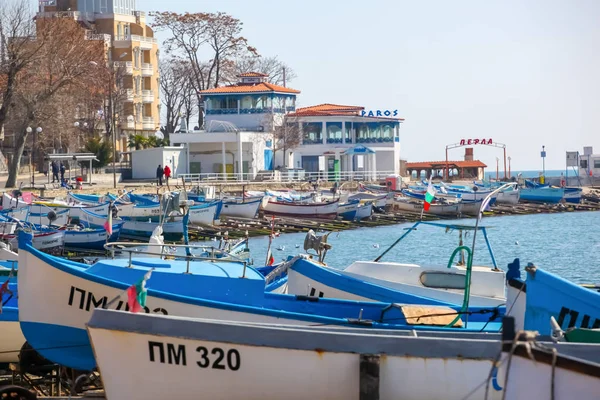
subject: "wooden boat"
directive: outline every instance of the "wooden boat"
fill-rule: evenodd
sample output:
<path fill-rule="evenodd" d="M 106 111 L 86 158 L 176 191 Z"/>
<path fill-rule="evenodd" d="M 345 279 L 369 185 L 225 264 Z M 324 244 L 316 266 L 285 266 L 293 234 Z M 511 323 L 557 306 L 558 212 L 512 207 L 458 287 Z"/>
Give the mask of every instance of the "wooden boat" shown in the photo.
<path fill-rule="evenodd" d="M 534 341 L 514 341 L 515 346 L 502 347 L 502 340 L 495 336 L 428 336 L 415 332 L 413 337 L 396 332 L 372 334 L 368 332 L 347 332 L 329 328 L 241 323 L 156 315 L 134 314 L 97 308 L 87 326 L 108 398 L 163 398 L 196 399 L 199 386 L 204 397 L 212 399 L 244 399 L 255 400 L 274 399 L 305 400 L 309 389 L 311 398 L 339 400 L 377 399 L 386 400 L 406 399 L 417 400 L 442 399 L 503 399 L 528 400 L 533 398 L 565 400 L 595 398 L 600 389 L 599 358 L 600 346 L 584 346 L 588 353 L 584 353 L 578 345 L 544 343 L 545 348 L 558 351 L 556 367 L 553 372 L 548 362 L 550 350 L 539 350 Z M 584 355 L 587 361 L 570 358 L 564 354 Z M 528 358 L 526 350 L 534 348 L 535 360 Z"/>
<path fill-rule="evenodd" d="M 41 253 L 30 245 L 31 234 L 19 230 L 19 318 L 23 332 L 28 342 L 44 357 L 59 364 L 81 370 L 90 370 L 96 366 L 85 327 L 94 308 L 101 307 L 123 309 L 127 303 L 125 292 L 128 287 L 139 282 L 150 269 L 155 269 L 148 283 L 147 312 L 212 319 L 304 325 L 316 324 L 351 328 L 425 330 L 452 332 L 494 332 L 501 328 L 498 315 L 486 309 L 473 308 L 467 322 L 456 307 L 393 306 L 389 303 L 359 302 L 331 299 L 318 299 L 265 292 L 265 277 L 244 263 L 227 260 L 193 261 L 137 257 L 99 261 L 91 267 Z M 430 314 L 445 314 L 445 319 L 421 320 L 417 323 L 405 322 L 415 312 Z"/>
<path fill-rule="evenodd" d="M 28 217 L 27 222 L 38 225 L 46 225 L 50 224 L 56 226 L 63 226 L 69 223 L 69 208 L 60 209 L 56 209 L 56 211 L 51 208 L 43 206 L 45 207 L 39 207 L 41 212 L 37 212 L 30 211 Z M 49 218 L 49 213 L 53 213 L 55 218 L 51 220 Z"/>
<path fill-rule="evenodd" d="M 221 213 L 223 216 L 234 217 L 246 218 L 250 219 L 254 218 L 257 214 L 260 206 L 262 202 L 262 197 L 257 198 L 245 199 L 224 199 Z"/>
<path fill-rule="evenodd" d="M 497 196 L 497 201 L 499 204 L 503 204 L 514 205 L 518 204 L 520 197 L 520 192 L 517 188 L 512 190 L 507 190 L 499 192 Z"/>
<path fill-rule="evenodd" d="M 383 208 L 390 203 L 391 199 L 393 199 L 393 193 L 376 194 L 365 192 L 358 192 L 348 197 L 348 200 L 358 200 L 362 202 L 368 201 L 372 202 L 375 207 Z"/>
<path fill-rule="evenodd" d="M 565 187 L 564 190 L 564 200 L 568 203 L 579 204 L 581 201 L 583 190 L 582 188 L 570 187 Z"/>
<path fill-rule="evenodd" d="M 350 221 L 354 221 L 356 216 L 357 211 L 360 204 L 360 202 L 357 198 L 356 200 L 348 201 L 347 203 L 339 204 L 338 211 L 338 215 L 344 220 Z"/>
<path fill-rule="evenodd" d="M 555 204 L 561 202 L 565 194 L 565 190 L 562 188 L 538 187 L 540 188 L 524 188 L 520 189 L 520 201 L 524 201 L 538 203 L 546 203 Z"/>
<path fill-rule="evenodd" d="M 364 220 L 362 219 L 370 218 L 373 212 L 373 203 L 369 201 L 366 201 L 358 206 L 354 220 L 359 221 Z"/>
<path fill-rule="evenodd" d="M 289 265 L 288 278 L 288 294 L 304 295 L 352 300 L 417 304 L 460 305 L 464 303 L 465 287 L 469 287 L 468 305 L 482 307 L 499 307 L 506 304 L 505 283 L 505 273 L 499 269 L 489 243 L 485 227 L 476 228 L 472 226 L 421 221 L 406 230 L 405 234 L 374 261 L 355 261 L 344 269 L 330 268 L 325 263 L 318 246 L 311 247 L 311 243 L 324 240 L 315 236 L 313 232 L 309 232 L 305 241 L 305 248 L 316 250 L 319 255 L 318 260 L 299 258 Z M 457 231 L 457 244 L 462 245 L 463 238 L 468 233 L 472 235 L 476 230 L 482 235 L 487 247 L 486 259 L 491 259 L 491 266 L 469 265 L 467 256 L 458 252 L 453 256 L 461 256 L 456 260 L 437 260 L 433 259 L 426 265 L 421 265 L 388 261 L 382 261 L 382 257 L 397 244 L 403 244 L 402 240 L 413 232 L 426 232 L 430 237 L 435 235 L 431 228 L 437 228 L 444 231 Z M 464 251 L 470 252 L 470 248 Z"/>
<path fill-rule="evenodd" d="M 121 236 L 136 239 L 141 238 L 145 239 L 150 238 L 155 228 L 161 224 L 157 222 L 153 222 L 133 220 L 127 218 L 123 218 L 124 222 L 121 232 Z M 183 237 L 183 223 L 181 220 L 174 222 L 166 222 L 162 224 L 163 232 L 166 241 L 180 241 Z"/>
<path fill-rule="evenodd" d="M 551 318 L 555 319 L 559 327 L 565 331 L 571 328 L 589 328 L 596 329 L 600 328 L 600 293 L 575 284 L 549 272 L 530 264 L 525 269 L 527 278 L 523 281 L 520 276 L 520 261 L 516 259 L 509 266 L 507 274 L 507 309 L 511 309 L 511 316 L 514 316 L 517 329 L 538 330 L 541 334 L 552 334 Z"/>
<path fill-rule="evenodd" d="M 109 238 L 108 233 L 104 227 L 93 229 L 92 228 L 80 231 L 70 230 L 65 231 L 64 240 L 65 247 L 103 250 L 106 243 L 110 241 L 117 241 L 119 238 L 121 229 L 123 225 L 122 223 L 113 225 L 113 231 Z"/>
<path fill-rule="evenodd" d="M 64 238 L 65 230 L 50 230 L 43 232 L 35 232 L 33 239 L 33 247 L 38 250 L 46 252 L 56 252 L 61 250 L 64 246 Z M 14 250 L 18 247 L 18 232 L 14 235 L 4 235 L 3 239 L 7 240 Z"/>
<path fill-rule="evenodd" d="M 429 211 L 427 211 L 429 214 L 445 216 L 459 216 L 461 212 L 461 208 L 462 206 L 460 202 L 457 202 L 453 204 L 439 204 L 435 203 L 431 204 Z M 412 200 L 405 198 L 399 197 L 394 198 L 394 208 L 401 211 L 406 211 L 416 213 L 420 213 L 423 209 L 423 202 L 416 200 Z"/>
<path fill-rule="evenodd" d="M 339 201 L 337 200 L 329 202 L 319 203 L 306 203 L 284 202 L 274 201 L 270 200 L 264 209 L 265 214 L 297 218 L 309 218 L 332 219 L 336 219 Z"/>
<path fill-rule="evenodd" d="M 11 209 L 7 209 L 0 211 L 0 216 L 13 218 L 20 221 L 27 221 L 29 215 L 30 209 L 29 205 L 26 207 Z"/>
<path fill-rule="evenodd" d="M 484 199 L 483 198 L 479 200 L 460 200 L 460 204 L 461 204 L 460 210 L 462 215 L 474 216 L 478 216 L 480 211 L 480 209 Z"/>

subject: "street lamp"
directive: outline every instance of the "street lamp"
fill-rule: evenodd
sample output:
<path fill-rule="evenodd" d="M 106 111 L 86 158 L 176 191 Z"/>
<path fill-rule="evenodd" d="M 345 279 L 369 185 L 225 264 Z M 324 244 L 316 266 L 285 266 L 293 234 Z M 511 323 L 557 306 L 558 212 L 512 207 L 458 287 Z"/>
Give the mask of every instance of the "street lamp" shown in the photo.
<path fill-rule="evenodd" d="M 35 185 L 35 171 L 36 167 L 35 160 L 35 152 L 37 148 L 36 145 L 36 133 L 41 134 L 43 130 L 41 127 L 37 127 L 34 134 L 33 135 L 33 146 L 31 154 L 32 164 L 33 164 L 32 171 L 32 187 L 36 186 Z M 33 132 L 34 132 L 32 128 L 27 126 L 26 131 L 29 134 Z"/>
<path fill-rule="evenodd" d="M 543 163 L 543 170 L 542 175 L 540 181 L 541 184 L 545 184 L 545 162 L 546 154 L 545 147 L 543 144 L 542 148 L 541 155 Z"/>

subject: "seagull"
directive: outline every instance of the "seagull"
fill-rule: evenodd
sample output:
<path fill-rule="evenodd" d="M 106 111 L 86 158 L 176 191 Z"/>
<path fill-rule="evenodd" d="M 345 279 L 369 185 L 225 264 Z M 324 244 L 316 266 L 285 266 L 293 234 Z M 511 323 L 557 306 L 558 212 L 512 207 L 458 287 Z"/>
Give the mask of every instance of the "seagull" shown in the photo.
<path fill-rule="evenodd" d="M 296 243 L 295 248 L 299 248 L 300 246 L 301 245 L 297 244 Z"/>
<path fill-rule="evenodd" d="M 280 246 L 276 249 L 280 251 L 281 251 L 285 250 L 285 246 Z"/>
<path fill-rule="evenodd" d="M 519 241 L 515 241 L 515 245 L 519 245 Z"/>
<path fill-rule="evenodd" d="M 377 248 L 375 249 L 379 248 L 379 244 L 373 244 L 373 248 Z"/>

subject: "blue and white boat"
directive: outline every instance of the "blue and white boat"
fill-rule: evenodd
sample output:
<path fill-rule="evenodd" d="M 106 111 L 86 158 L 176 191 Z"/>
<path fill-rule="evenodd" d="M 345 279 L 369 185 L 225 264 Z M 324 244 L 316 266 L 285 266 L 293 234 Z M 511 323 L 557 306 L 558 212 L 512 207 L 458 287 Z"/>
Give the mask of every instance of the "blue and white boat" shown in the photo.
<path fill-rule="evenodd" d="M 252 219 L 257 215 L 260 207 L 262 203 L 262 197 L 254 198 L 227 198 L 222 200 L 223 204 L 222 203 L 221 215 L 229 217 L 235 217 Z"/>
<path fill-rule="evenodd" d="M 360 204 L 360 200 L 356 199 L 355 200 L 351 200 L 338 206 L 338 216 L 345 220 L 350 221 L 354 221 L 356 216 L 357 211 Z"/>
<path fill-rule="evenodd" d="M 564 190 L 564 200 L 568 203 L 579 204 L 581 201 L 583 190 L 582 188 L 572 187 L 565 187 Z"/>
<path fill-rule="evenodd" d="M 435 307 L 398 305 L 387 303 L 361 302 L 265 293 L 265 278 L 258 272 L 244 263 L 224 260 L 194 261 L 141 258 L 102 260 L 90 267 L 42 253 L 31 246 L 31 234 L 20 230 L 19 243 L 19 318 L 22 330 L 27 340 L 42 356 L 61 365 L 82 370 L 90 370 L 96 366 L 94 357 L 85 327 L 94 308 L 126 309 L 126 289 L 141 281 L 149 270 L 155 270 L 147 284 L 149 292 L 145 311 L 170 315 L 237 321 L 311 325 L 317 324 L 344 327 L 474 332 L 486 331 L 497 332 L 501 326 L 497 310 L 471 308 L 472 314 L 467 318 L 459 312 L 460 307 Z M 424 316 L 441 314 L 446 317 L 432 319 Z"/>
<path fill-rule="evenodd" d="M 64 234 L 64 243 L 65 247 L 72 248 L 92 249 L 97 250 L 103 250 L 106 243 L 110 241 L 117 241 L 119 238 L 121 229 L 123 225 L 122 223 L 118 224 L 113 224 L 113 231 L 109 238 L 108 233 L 104 227 L 93 229 L 93 228 L 81 230 L 66 230 Z"/>
<path fill-rule="evenodd" d="M 583 328 L 600 329 L 600 293 L 596 290 L 592 290 L 583 286 L 577 285 L 556 275 L 530 264 L 525 268 L 526 280 L 521 279 L 520 263 L 517 258 L 510 266 L 507 275 L 507 309 L 511 310 L 510 314 L 515 317 L 517 329 L 534 330 L 546 335 L 552 333 L 551 317 L 555 320 L 562 331 L 571 328 Z"/>
<path fill-rule="evenodd" d="M 160 222 L 142 221 L 132 219 L 125 217 L 123 219 L 124 223 L 121 230 L 121 236 L 133 239 L 149 239 L 157 226 L 162 225 L 163 234 L 166 241 L 180 241 L 183 237 L 183 219 L 173 222 L 164 222 L 161 224 Z"/>
<path fill-rule="evenodd" d="M 498 267 L 487 236 L 486 228 L 467 225 L 447 224 L 431 222 L 417 222 L 412 226 L 389 248 L 374 260 L 355 262 L 343 269 L 330 268 L 324 262 L 324 253 L 317 251 L 318 257 L 297 259 L 289 265 L 287 288 L 288 293 L 293 294 L 345 299 L 350 300 L 421 304 L 460 305 L 464 303 L 466 292 L 469 305 L 483 307 L 501 307 L 506 303 L 505 284 L 505 273 Z M 424 265 L 381 260 L 383 256 L 413 232 L 425 232 L 429 236 L 434 236 L 432 230 L 437 229 L 446 232 L 456 232 L 459 246 L 456 251 L 448 254 L 449 260 L 443 259 L 440 263 L 430 262 Z M 476 232 L 480 233 L 488 250 L 485 254 L 486 259 L 491 259 L 493 265 L 487 266 L 473 264 L 471 247 L 463 245 L 463 238 Z M 326 236 L 318 238 L 310 231 L 304 243 L 326 242 Z M 320 247 L 307 245 L 311 249 L 316 250 Z"/>
<path fill-rule="evenodd" d="M 86 228 L 99 229 L 104 229 L 104 226 L 107 221 L 108 216 L 96 214 L 92 212 L 85 210 L 82 210 L 82 215 L 79 221 L 79 224 Z M 120 231 L 125 221 L 117 218 L 112 218 L 113 228 L 113 234 L 109 241 L 116 241 L 115 232 Z"/>
<path fill-rule="evenodd" d="M 539 187 L 537 188 L 523 188 L 519 190 L 520 194 L 520 200 L 529 202 L 538 203 L 545 203 L 556 204 L 562 201 L 563 197 L 564 199 L 565 192 L 564 188 Z"/>
<path fill-rule="evenodd" d="M 41 207 L 39 212 L 33 212 L 33 210 L 30 211 L 28 217 L 27 222 L 38 225 L 46 225 L 51 224 L 55 226 L 63 226 L 68 224 L 69 220 L 69 209 L 67 208 L 54 210 L 48 207 Z M 54 218 L 49 219 L 49 214 Z"/>

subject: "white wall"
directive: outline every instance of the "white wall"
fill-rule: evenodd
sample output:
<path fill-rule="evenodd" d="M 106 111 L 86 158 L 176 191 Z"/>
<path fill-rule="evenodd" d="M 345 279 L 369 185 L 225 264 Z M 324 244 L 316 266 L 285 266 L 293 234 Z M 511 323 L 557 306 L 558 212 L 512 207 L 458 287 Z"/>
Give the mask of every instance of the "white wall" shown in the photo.
<path fill-rule="evenodd" d="M 277 114 L 263 113 L 258 113 L 256 114 L 210 114 L 206 115 L 205 126 L 207 130 L 215 131 L 213 130 L 225 129 L 213 122 L 211 126 L 211 121 L 225 121 L 231 123 L 240 129 L 256 129 L 260 126 L 264 126 L 264 131 L 271 131 L 272 129 L 273 119 L 280 122 L 281 118 Z"/>
<path fill-rule="evenodd" d="M 156 171 L 159 164 L 163 167 L 168 164 L 171 169 L 171 176 L 177 176 L 177 174 L 186 173 L 187 169 L 186 150 L 182 147 L 167 147 L 163 148 L 154 148 L 142 150 L 132 151 L 132 179 L 152 179 L 156 178 Z"/>

